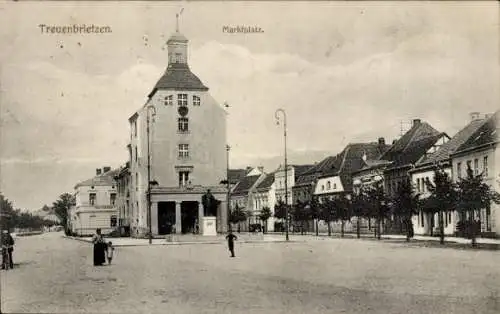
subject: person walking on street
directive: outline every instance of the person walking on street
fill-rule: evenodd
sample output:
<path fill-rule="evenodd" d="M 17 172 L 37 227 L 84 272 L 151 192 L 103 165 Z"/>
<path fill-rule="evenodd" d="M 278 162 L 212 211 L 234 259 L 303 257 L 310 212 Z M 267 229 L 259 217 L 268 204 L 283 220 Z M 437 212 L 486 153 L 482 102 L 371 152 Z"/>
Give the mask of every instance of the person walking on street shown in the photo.
<path fill-rule="evenodd" d="M 8 256 L 9 264 L 7 267 L 13 268 L 13 263 L 12 254 L 13 252 L 14 240 L 8 230 L 3 230 L 1 237 L 2 253 L 2 269 L 5 269 L 6 260 L 5 260 Z"/>
<path fill-rule="evenodd" d="M 234 241 L 237 240 L 237 236 L 234 235 L 231 230 L 230 230 L 226 238 L 228 242 L 228 246 L 229 250 L 231 253 L 231 257 L 235 257 L 234 250 Z"/>
<path fill-rule="evenodd" d="M 106 252 L 107 254 L 108 264 L 111 264 L 111 262 L 113 258 L 114 248 L 111 241 L 110 240 L 107 244 L 107 252 Z"/>
<path fill-rule="evenodd" d="M 98 228 L 92 239 L 93 245 L 94 243 L 93 250 L 93 258 L 94 266 L 100 266 L 105 263 L 106 259 L 105 257 L 106 251 L 106 246 L 107 246 L 101 233 L 101 229 L 99 228 Z"/>

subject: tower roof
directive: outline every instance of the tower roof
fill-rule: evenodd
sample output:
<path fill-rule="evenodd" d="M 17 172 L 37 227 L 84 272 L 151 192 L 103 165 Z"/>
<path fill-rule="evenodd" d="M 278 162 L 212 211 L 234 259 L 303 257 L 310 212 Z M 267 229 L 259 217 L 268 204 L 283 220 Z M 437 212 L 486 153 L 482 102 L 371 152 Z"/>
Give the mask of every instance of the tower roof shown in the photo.
<path fill-rule="evenodd" d="M 173 33 L 167 41 L 167 44 L 169 44 L 173 42 L 178 42 L 187 43 L 188 41 L 188 40 L 184 35 L 177 31 L 174 33 Z"/>
<path fill-rule="evenodd" d="M 155 92 L 160 89 L 167 90 L 189 90 L 208 91 L 208 87 L 206 87 L 196 75 L 192 73 L 187 64 L 179 63 L 173 63 L 169 64 L 164 74 L 158 81 L 148 97 L 152 97 Z"/>

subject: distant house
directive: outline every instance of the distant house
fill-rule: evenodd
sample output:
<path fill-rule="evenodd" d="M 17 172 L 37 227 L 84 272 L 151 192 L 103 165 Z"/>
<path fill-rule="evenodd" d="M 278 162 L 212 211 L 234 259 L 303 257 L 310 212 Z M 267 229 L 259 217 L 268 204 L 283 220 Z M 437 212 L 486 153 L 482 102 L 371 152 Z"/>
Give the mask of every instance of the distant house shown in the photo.
<path fill-rule="evenodd" d="M 440 146 L 435 145 L 426 152 L 409 172 L 411 176 L 411 181 L 416 193 L 420 194 L 422 198 L 428 197 L 429 191 L 426 182 L 428 181 L 433 182 L 434 178 L 434 171 L 439 168 L 447 173 L 451 179 L 452 175 L 451 154 L 455 153 L 458 148 L 462 145 L 485 123 L 485 119 L 476 115 L 472 115 L 472 119 L 469 124 L 462 129 L 447 142 Z M 439 223 L 437 213 L 433 215 L 420 211 L 417 215 L 413 217 L 414 234 L 419 234 L 430 235 L 439 233 Z M 457 216 L 449 212 L 443 215 L 444 231 L 445 235 L 453 235 L 456 229 Z"/>
<path fill-rule="evenodd" d="M 274 215 L 274 208 L 276 203 L 275 182 L 275 173 L 266 174 L 265 178 L 258 184 L 253 194 L 254 202 L 253 215 L 255 223 L 260 223 L 264 228 L 264 222 L 260 220 L 259 216 L 262 211 L 265 207 L 269 208 L 272 214 L 272 215 L 267 222 L 267 231 L 274 231 L 274 224 L 275 220 Z"/>
<path fill-rule="evenodd" d="M 94 234 L 96 229 L 100 228 L 103 234 L 109 233 L 118 227 L 118 222 L 117 195 L 116 182 L 113 178 L 118 174 L 119 170 L 113 170 L 109 167 L 103 167 L 105 168 L 96 170 L 96 176 L 92 178 L 79 183 L 75 187 L 75 195 L 76 205 L 70 209 L 68 220 L 70 221 L 71 231 L 80 236 L 86 236 Z"/>
<path fill-rule="evenodd" d="M 285 192 L 285 168 L 282 164 L 278 168 L 274 173 L 275 181 L 276 196 L 275 197 L 277 201 L 285 202 L 286 195 L 288 203 L 289 204 L 294 204 L 294 198 L 293 189 L 296 184 L 298 178 L 305 172 L 313 167 L 313 165 L 298 165 L 292 164 L 287 166 L 286 177 L 288 194 L 287 196 Z"/>
<path fill-rule="evenodd" d="M 500 111 L 496 111 L 493 115 L 489 115 L 484 123 L 461 145 L 451 154 L 452 173 L 453 181 L 457 182 L 466 176 L 466 171 L 469 166 L 475 175 L 482 174 L 484 182 L 491 186 L 495 190 L 500 193 L 500 154 L 499 143 L 500 121 Z M 481 233 L 500 236 L 500 205 L 493 203 L 489 210 L 483 209 L 474 219 L 479 220 L 481 224 Z M 466 216 L 456 218 L 460 219 L 469 219 L 470 217 Z"/>
<path fill-rule="evenodd" d="M 292 192 L 293 196 L 292 199 L 293 203 L 291 204 L 296 204 L 298 201 L 303 202 L 308 202 L 312 199 L 318 178 L 323 175 L 331 172 L 340 167 L 341 161 L 335 156 L 329 156 L 324 159 L 320 162 L 313 165 L 313 166 L 308 168 L 303 172 L 296 178 L 295 183 L 292 188 Z"/>
<path fill-rule="evenodd" d="M 247 175 L 240 180 L 233 189 L 230 196 L 231 197 L 230 202 L 231 205 L 230 210 L 233 211 L 237 207 L 245 211 L 249 217 L 246 222 L 240 223 L 241 231 L 248 231 L 249 225 L 251 223 L 255 223 L 256 221 L 255 200 L 254 193 L 256 193 L 257 186 L 266 178 L 266 174 L 260 171 L 264 169 L 255 168 L 247 173 Z"/>
<path fill-rule="evenodd" d="M 127 162 L 124 166 L 117 170 L 117 172 L 114 178 L 116 182 L 117 195 L 116 206 L 118 210 L 118 226 L 122 229 L 121 231 L 125 234 L 129 234 L 130 230 L 132 211 L 131 213 L 132 206 L 130 198 L 131 180 L 131 175 L 130 171 L 129 162 Z"/>

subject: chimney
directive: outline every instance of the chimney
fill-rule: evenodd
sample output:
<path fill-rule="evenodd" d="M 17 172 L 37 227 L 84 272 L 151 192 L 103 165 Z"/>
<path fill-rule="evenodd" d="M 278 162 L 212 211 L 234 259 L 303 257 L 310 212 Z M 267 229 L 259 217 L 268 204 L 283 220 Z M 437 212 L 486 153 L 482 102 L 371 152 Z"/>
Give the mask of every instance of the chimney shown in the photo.
<path fill-rule="evenodd" d="M 111 169 L 112 168 L 108 166 L 104 166 L 106 167 L 103 167 L 103 174 L 109 172 Z"/>
<path fill-rule="evenodd" d="M 101 175 L 101 169 L 99 168 L 96 169 L 96 173 L 97 177 L 99 175 Z"/>
<path fill-rule="evenodd" d="M 393 146 L 397 141 L 395 138 L 392 143 Z"/>
<path fill-rule="evenodd" d="M 481 115 L 480 112 L 471 112 L 470 115 L 471 121 L 479 120 L 481 119 Z"/>
<path fill-rule="evenodd" d="M 381 138 L 378 138 L 378 142 L 379 146 L 385 146 L 385 139 L 383 137 L 379 137 Z"/>
<path fill-rule="evenodd" d="M 413 119 L 413 126 L 419 125 L 421 123 L 421 119 Z"/>

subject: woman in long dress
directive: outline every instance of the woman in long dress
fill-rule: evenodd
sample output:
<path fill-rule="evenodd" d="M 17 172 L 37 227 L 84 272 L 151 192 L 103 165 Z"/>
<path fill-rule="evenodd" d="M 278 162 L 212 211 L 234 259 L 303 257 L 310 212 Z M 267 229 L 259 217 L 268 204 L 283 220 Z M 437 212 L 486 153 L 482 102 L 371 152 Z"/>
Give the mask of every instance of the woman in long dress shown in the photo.
<path fill-rule="evenodd" d="M 93 236 L 92 241 L 94 245 L 93 246 L 93 260 L 94 266 L 101 266 L 104 262 L 105 264 L 105 255 L 106 245 L 103 237 L 101 234 L 101 229 L 97 228 L 99 229 L 96 229 L 96 234 Z"/>

